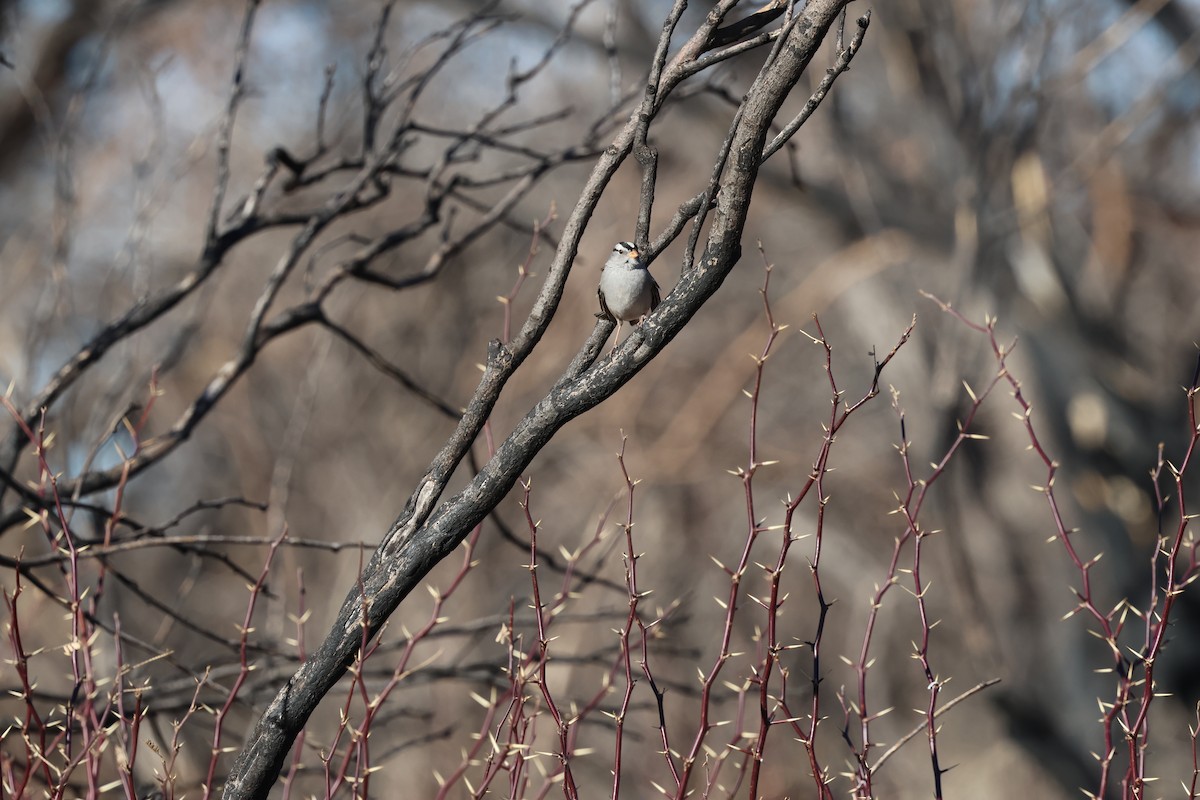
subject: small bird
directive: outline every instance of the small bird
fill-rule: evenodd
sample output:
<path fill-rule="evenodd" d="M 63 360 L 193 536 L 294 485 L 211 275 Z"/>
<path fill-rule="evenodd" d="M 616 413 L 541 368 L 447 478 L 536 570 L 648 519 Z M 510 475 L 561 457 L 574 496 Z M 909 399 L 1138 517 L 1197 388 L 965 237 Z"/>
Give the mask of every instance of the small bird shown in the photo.
<path fill-rule="evenodd" d="M 602 311 L 600 316 L 615 320 L 617 324 L 615 344 L 619 337 L 620 325 L 624 320 L 634 325 L 657 307 L 661 300 L 659 285 L 649 273 L 646 263 L 639 257 L 639 253 L 633 242 L 619 242 L 615 246 L 602 271 L 597 293 Z"/>

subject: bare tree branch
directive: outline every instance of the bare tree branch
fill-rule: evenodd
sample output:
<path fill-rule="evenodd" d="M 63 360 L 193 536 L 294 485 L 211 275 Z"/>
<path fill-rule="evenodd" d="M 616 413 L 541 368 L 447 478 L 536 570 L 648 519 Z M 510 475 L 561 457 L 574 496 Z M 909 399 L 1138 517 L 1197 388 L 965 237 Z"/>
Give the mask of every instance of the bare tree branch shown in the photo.
<path fill-rule="evenodd" d="M 611 331 L 612 322 L 600 319 L 591 337 L 551 392 L 536 404 L 466 488 L 438 506 L 448 479 L 478 433 L 505 384 L 540 339 L 556 309 L 582 233 L 609 180 L 633 148 L 636 133 L 679 80 L 731 3 L 722 3 L 665 70 L 657 94 L 649 90 L 642 112 L 632 117 L 599 160 L 565 226 L 562 241 L 531 314 L 509 349 L 493 341 L 482 379 L 458 427 L 430 467 L 363 572 L 360 584 L 349 593 L 324 643 L 278 693 L 240 753 L 225 789 L 225 798 L 263 797 L 277 778 L 289 748 L 315 707 L 351 664 L 366 639 L 373 635 L 429 570 L 454 549 L 514 485 L 522 470 L 562 426 L 612 395 L 660 352 L 715 292 L 740 258 L 742 233 L 770 124 L 845 4 L 844 0 L 811 1 L 764 65 L 749 91 L 729 142 L 728 163 L 704 253 L 650 318 L 610 358 L 595 364 L 600 345 Z M 669 41 L 670 25 L 659 45 Z"/>

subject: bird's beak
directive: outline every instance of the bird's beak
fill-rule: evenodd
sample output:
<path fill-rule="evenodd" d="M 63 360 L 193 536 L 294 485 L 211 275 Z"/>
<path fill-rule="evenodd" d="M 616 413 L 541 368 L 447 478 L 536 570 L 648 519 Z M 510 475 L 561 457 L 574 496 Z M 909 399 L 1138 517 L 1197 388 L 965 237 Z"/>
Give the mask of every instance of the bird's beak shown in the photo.
<path fill-rule="evenodd" d="M 629 254 L 632 258 L 637 259 L 639 256 L 639 251 L 636 249 L 632 249 Z"/>

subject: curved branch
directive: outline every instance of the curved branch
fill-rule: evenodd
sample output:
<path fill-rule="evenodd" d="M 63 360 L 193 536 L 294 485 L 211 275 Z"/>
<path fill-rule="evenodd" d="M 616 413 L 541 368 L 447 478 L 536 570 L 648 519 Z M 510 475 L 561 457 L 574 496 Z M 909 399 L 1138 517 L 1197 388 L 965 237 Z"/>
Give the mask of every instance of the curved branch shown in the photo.
<path fill-rule="evenodd" d="M 769 127 L 847 0 L 811 0 L 749 89 L 729 146 L 727 166 L 703 255 L 659 307 L 613 355 L 598 363 L 594 362 L 614 323 L 602 319 L 557 384 L 538 402 L 465 489 L 436 506 L 449 477 L 474 440 L 505 383 L 543 335 L 557 307 L 580 237 L 607 183 L 632 148 L 640 115 L 635 113 L 597 163 L 579 202 L 566 222 L 562 242 L 528 320 L 509 349 L 493 340 L 482 380 L 454 434 L 436 458 L 344 602 L 324 643 L 277 694 L 240 752 L 223 794 L 226 799 L 265 797 L 280 772 L 286 753 L 319 702 L 341 677 L 367 639 L 374 635 L 407 595 L 502 500 L 542 447 L 567 423 L 614 394 L 664 348 L 720 286 L 740 258 L 742 235 Z M 662 86 L 673 87 L 687 66 L 688 54 L 703 45 L 690 40 L 664 73 Z"/>

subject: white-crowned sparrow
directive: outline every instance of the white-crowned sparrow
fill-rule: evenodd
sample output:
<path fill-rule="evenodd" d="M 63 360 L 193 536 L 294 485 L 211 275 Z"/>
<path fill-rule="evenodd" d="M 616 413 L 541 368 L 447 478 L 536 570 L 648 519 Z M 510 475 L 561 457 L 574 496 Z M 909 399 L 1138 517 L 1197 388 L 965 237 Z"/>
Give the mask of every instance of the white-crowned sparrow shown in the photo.
<path fill-rule="evenodd" d="M 630 242 L 619 242 L 614 248 L 603 269 L 598 289 L 598 296 L 602 312 L 601 316 L 616 320 L 618 338 L 621 322 L 626 321 L 634 325 L 658 306 L 661 300 L 659 286 L 651 275 L 634 244 Z"/>

